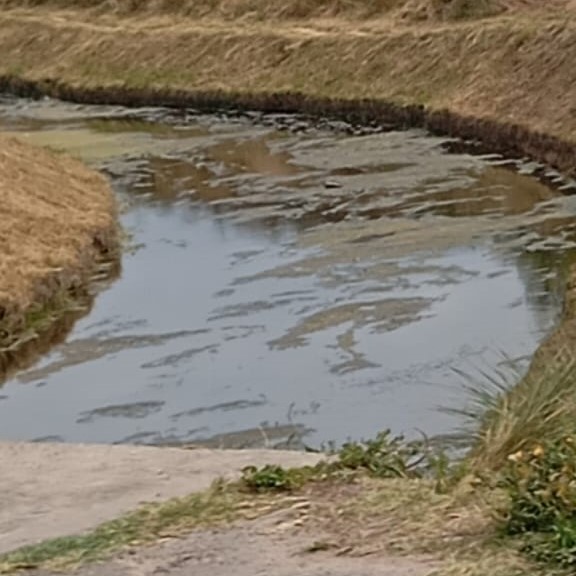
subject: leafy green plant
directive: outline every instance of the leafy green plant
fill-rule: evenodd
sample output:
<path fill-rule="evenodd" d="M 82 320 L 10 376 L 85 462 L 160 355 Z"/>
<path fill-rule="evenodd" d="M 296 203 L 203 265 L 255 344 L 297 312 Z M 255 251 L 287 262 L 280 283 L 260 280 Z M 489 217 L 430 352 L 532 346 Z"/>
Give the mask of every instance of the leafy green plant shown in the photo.
<path fill-rule="evenodd" d="M 422 442 L 408 442 L 402 437 L 392 437 L 390 431 L 385 431 L 378 434 L 375 439 L 358 442 L 345 443 L 339 450 L 333 450 L 331 457 L 312 467 L 292 468 L 287 469 L 280 466 L 268 465 L 261 468 L 250 466 L 244 469 L 241 482 L 246 489 L 256 492 L 275 491 L 291 491 L 298 490 L 308 482 L 348 478 L 358 473 L 363 473 L 380 478 L 420 478 L 426 469 L 432 470 L 434 461 L 429 459 L 430 455 Z M 443 460 L 442 473 L 447 476 L 447 464 Z"/>
<path fill-rule="evenodd" d="M 468 463 L 464 460 L 458 460 L 450 457 L 446 452 L 437 450 L 429 453 L 426 458 L 426 475 L 434 481 L 434 491 L 438 494 L 447 494 L 461 482 L 466 476 L 468 472 Z"/>
<path fill-rule="evenodd" d="M 508 462 L 503 470 L 499 486 L 504 489 L 509 499 L 509 504 L 504 516 L 504 529 L 507 534 L 527 536 L 524 549 L 532 556 L 539 560 L 558 563 L 564 566 L 576 567 L 576 437 L 571 435 L 558 440 L 533 445 L 528 449 L 521 450 L 509 456 Z"/>
<path fill-rule="evenodd" d="M 299 490 L 307 483 L 331 480 L 347 481 L 363 474 L 374 478 L 399 479 L 416 479 L 425 477 L 434 480 L 437 493 L 446 493 L 457 484 L 467 470 L 465 462 L 452 460 L 441 450 L 431 448 L 426 441 L 407 441 L 401 436 L 392 436 L 390 430 L 379 433 L 374 439 L 346 443 L 339 449 L 332 447 L 327 458 L 314 466 L 295 468 L 285 468 L 274 465 L 267 465 L 260 468 L 253 466 L 245 467 L 240 481 L 243 488 L 251 492 L 287 492 Z"/>
<path fill-rule="evenodd" d="M 426 458 L 421 442 L 408 442 L 402 437 L 392 437 L 390 431 L 386 430 L 378 434 L 375 439 L 358 442 L 352 442 L 344 444 L 338 453 L 338 461 L 340 466 L 346 469 L 367 471 L 372 476 L 384 478 L 403 478 L 418 477 L 422 474 L 419 468 Z"/>
<path fill-rule="evenodd" d="M 314 468 L 309 467 L 297 468 L 285 468 L 275 465 L 267 465 L 261 468 L 253 466 L 249 466 L 243 469 L 241 480 L 242 485 L 247 489 L 255 492 L 278 491 L 292 491 L 300 488 L 309 480 L 314 476 Z"/>

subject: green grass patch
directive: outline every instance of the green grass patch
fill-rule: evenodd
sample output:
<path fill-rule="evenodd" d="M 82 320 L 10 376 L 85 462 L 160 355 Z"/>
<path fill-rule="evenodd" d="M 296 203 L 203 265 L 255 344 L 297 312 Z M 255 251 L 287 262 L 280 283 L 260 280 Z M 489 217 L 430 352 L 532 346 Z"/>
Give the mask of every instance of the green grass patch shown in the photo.
<path fill-rule="evenodd" d="M 251 466 L 244 469 L 240 484 L 249 491 L 258 493 L 265 492 L 288 492 L 298 490 L 310 482 L 346 479 L 358 474 L 364 474 L 374 478 L 421 478 L 432 474 L 439 480 L 445 481 L 453 473 L 445 455 L 433 449 L 424 441 L 407 441 L 401 436 L 392 436 L 388 429 L 380 433 L 373 439 L 356 442 L 348 442 L 332 453 L 330 457 L 314 466 L 287 469 L 280 466 L 269 465 L 259 468 Z"/>

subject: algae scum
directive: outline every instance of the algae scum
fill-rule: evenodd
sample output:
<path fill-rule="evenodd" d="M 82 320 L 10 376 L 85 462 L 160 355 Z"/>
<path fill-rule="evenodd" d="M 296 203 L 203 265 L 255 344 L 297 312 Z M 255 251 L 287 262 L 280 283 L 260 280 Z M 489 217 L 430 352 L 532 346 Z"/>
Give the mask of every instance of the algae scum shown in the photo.
<path fill-rule="evenodd" d="M 439 435 L 451 433 L 460 421 L 438 410 L 439 406 L 460 406 L 465 398 L 457 369 L 470 373 L 502 361 L 501 351 L 524 364 L 558 319 L 567 267 L 575 258 L 574 205 L 570 185 L 556 192 L 530 175 L 537 167 L 519 161 L 513 170 L 499 158 L 448 152 L 450 142 L 419 131 L 378 132 L 325 121 L 311 125 L 299 117 L 251 114 L 225 117 L 160 110 L 78 106 L 50 101 L 35 102 L 5 98 L 0 103 L 0 127 L 27 140 L 78 156 L 110 176 L 122 208 L 122 221 L 130 239 L 120 278 L 110 283 L 67 337 L 35 365 L 12 378 L 0 392 L 0 438 L 160 444 L 198 443 L 224 447 L 311 445 L 369 436 L 386 427 L 397 433 Z"/>

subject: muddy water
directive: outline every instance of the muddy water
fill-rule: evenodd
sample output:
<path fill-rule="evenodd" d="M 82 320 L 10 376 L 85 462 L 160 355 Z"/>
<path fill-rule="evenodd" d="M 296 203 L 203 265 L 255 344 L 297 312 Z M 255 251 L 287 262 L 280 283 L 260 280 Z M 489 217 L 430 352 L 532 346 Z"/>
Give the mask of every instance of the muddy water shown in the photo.
<path fill-rule="evenodd" d="M 15 376 L 0 392 L 0 437 L 7 439 L 53 439 L 84 442 L 201 443 L 218 446 L 311 445 L 369 436 L 384 428 L 409 434 L 449 435 L 461 422 L 437 409 L 463 403 L 461 370 L 469 373 L 503 362 L 502 353 L 524 364 L 555 323 L 561 305 L 563 277 L 575 254 L 575 207 L 569 182 L 563 192 L 550 189 L 529 175 L 537 167 L 519 162 L 513 171 L 498 158 L 447 153 L 449 142 L 418 131 L 378 133 L 334 123 L 311 126 L 299 118 L 280 116 L 220 117 L 152 110 L 130 110 L 4 99 L 0 103 L 0 127 L 26 140 L 75 154 L 109 175 L 122 205 L 122 218 L 129 240 L 121 277 L 98 296 L 90 313 L 78 321 L 66 341 L 28 370 Z"/>

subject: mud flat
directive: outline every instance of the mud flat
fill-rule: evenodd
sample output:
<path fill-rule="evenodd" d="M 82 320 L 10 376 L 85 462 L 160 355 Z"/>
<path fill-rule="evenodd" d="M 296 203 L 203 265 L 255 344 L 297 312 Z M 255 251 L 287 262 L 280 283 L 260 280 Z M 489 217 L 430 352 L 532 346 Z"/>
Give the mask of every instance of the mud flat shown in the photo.
<path fill-rule="evenodd" d="M 0 377 L 9 369 L 42 351 L 42 339 L 37 336 L 45 331 L 66 333 L 73 321 L 73 314 L 61 323 L 54 322 L 64 310 L 78 309 L 80 301 L 89 299 L 89 284 L 92 277 L 110 268 L 118 249 L 118 236 L 115 201 L 105 179 L 76 161 L 47 151 L 29 146 L 11 138 L 0 137 L 0 196 L 2 200 L 2 216 L 0 223 Z M 54 341 L 56 333 L 49 340 Z"/>

